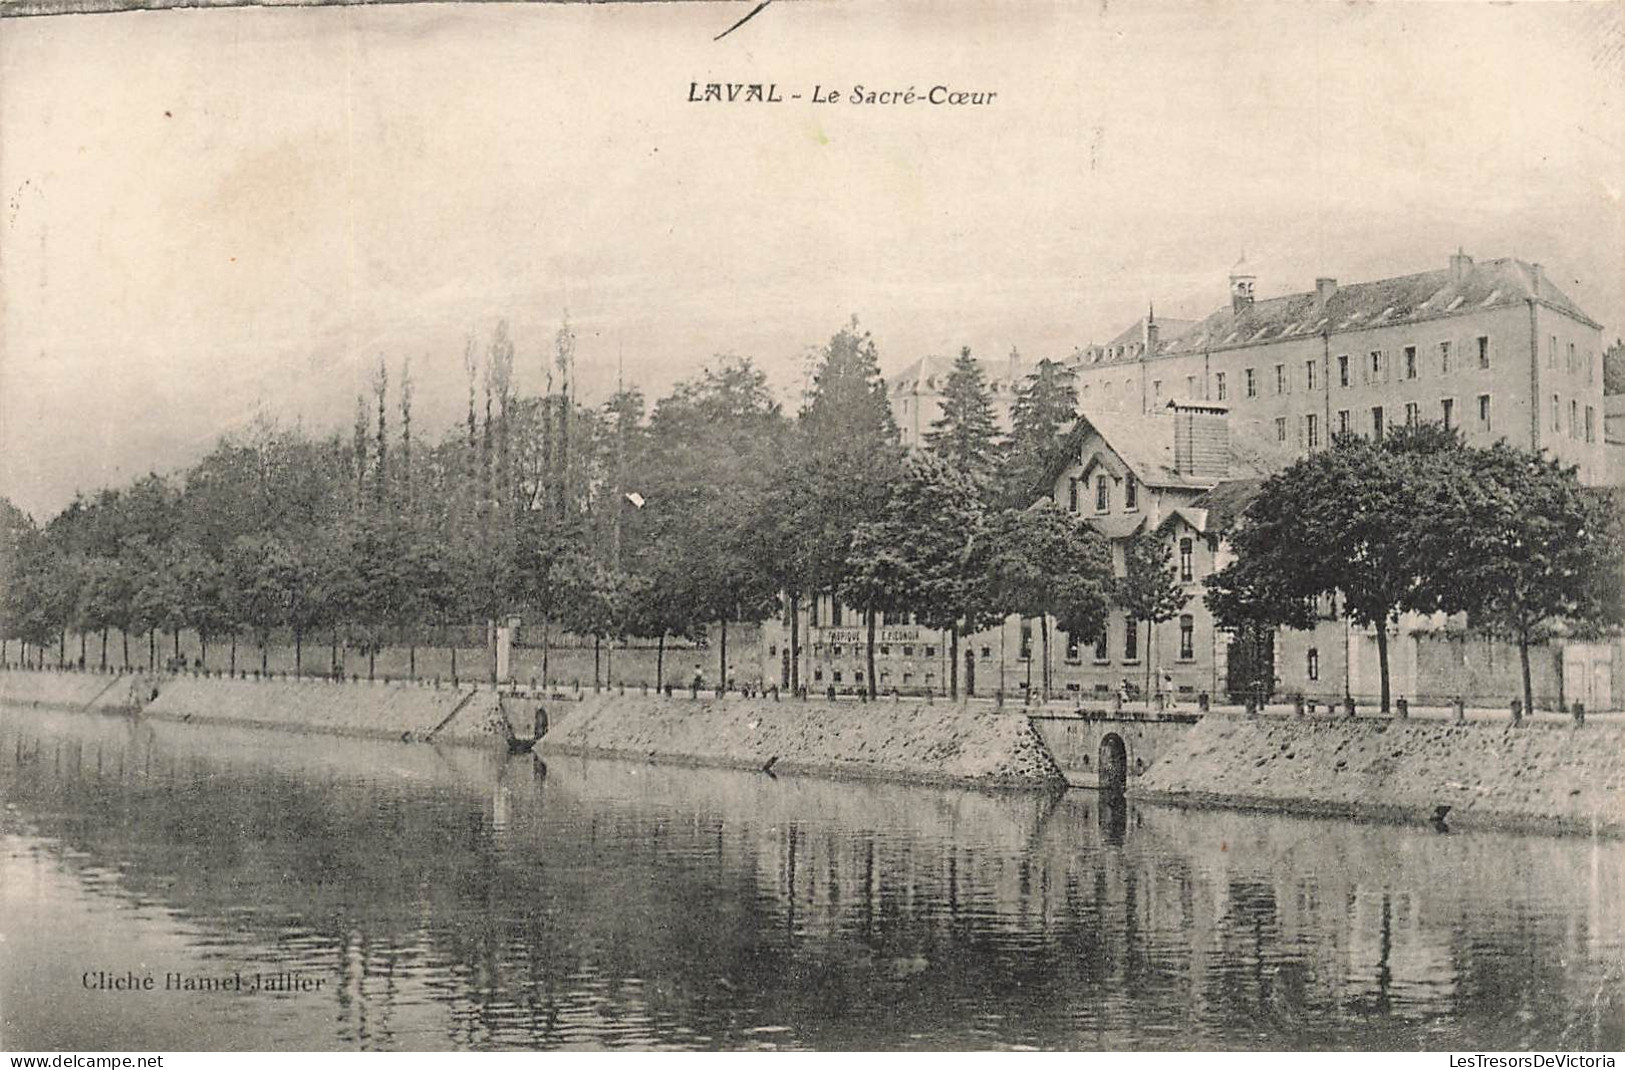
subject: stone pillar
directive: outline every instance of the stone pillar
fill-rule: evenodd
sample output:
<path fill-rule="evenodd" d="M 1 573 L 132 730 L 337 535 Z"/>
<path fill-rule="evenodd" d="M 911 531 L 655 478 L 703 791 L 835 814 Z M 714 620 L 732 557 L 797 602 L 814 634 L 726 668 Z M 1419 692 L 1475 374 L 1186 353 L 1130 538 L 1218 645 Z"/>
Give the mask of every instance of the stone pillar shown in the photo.
<path fill-rule="evenodd" d="M 1344 702 L 1344 712 L 1347 717 L 1352 718 L 1357 715 L 1357 710 L 1356 703 L 1352 696 L 1346 696 Z"/>
<path fill-rule="evenodd" d="M 510 668 L 513 631 L 512 619 L 497 626 L 495 632 L 496 660 L 496 676 L 498 681 L 506 681 L 510 676 Z"/>
<path fill-rule="evenodd" d="M 1574 702 L 1571 707 L 1573 717 L 1576 726 L 1583 726 L 1585 722 L 1585 707 L 1583 702 Z"/>
<path fill-rule="evenodd" d="M 1306 710 L 1305 699 L 1301 694 L 1294 696 L 1294 716 L 1300 718 L 1304 717 Z"/>
<path fill-rule="evenodd" d="M 1462 724 L 1466 723 L 1464 698 L 1459 695 L 1453 699 L 1452 704 L 1453 721 L 1457 724 Z"/>
<path fill-rule="evenodd" d="M 1401 697 L 1396 700 L 1396 705 L 1397 717 L 1400 719 L 1408 719 L 1409 715 L 1409 711 L 1408 698 Z"/>
<path fill-rule="evenodd" d="M 1521 724 L 1523 719 L 1523 705 L 1521 699 L 1513 699 L 1510 703 L 1510 711 L 1512 723 L 1515 725 Z"/>
<path fill-rule="evenodd" d="M 1205 713 L 1209 712 L 1211 705 L 1211 697 L 1208 692 L 1204 691 L 1198 694 L 1198 708 L 1201 713 Z"/>

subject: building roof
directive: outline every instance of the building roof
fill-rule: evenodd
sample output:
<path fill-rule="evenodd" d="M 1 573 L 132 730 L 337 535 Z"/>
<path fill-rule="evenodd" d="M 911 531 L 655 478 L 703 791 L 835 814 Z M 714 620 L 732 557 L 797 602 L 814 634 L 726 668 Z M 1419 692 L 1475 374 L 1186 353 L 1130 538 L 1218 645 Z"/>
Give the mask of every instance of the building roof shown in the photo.
<path fill-rule="evenodd" d="M 1103 345 L 1086 345 L 1075 350 L 1069 361 L 1074 364 L 1116 364 L 1136 362 L 1142 355 L 1148 321 L 1148 317 L 1141 317 Z M 1159 339 L 1182 335 L 1196 325 L 1198 321 L 1185 319 L 1157 318 L 1155 322 L 1159 331 Z"/>
<path fill-rule="evenodd" d="M 1237 312 L 1226 305 L 1176 337 L 1166 332 L 1159 351 L 1168 355 L 1225 349 L 1280 340 L 1424 321 L 1484 309 L 1514 306 L 1533 298 L 1593 326 L 1598 326 L 1546 277 L 1538 279 L 1535 266 L 1509 257 L 1469 264 L 1458 280 L 1450 268 L 1338 287 L 1323 304 L 1314 291 L 1256 301 Z"/>
<path fill-rule="evenodd" d="M 1179 487 L 1206 490 L 1217 482 L 1211 477 L 1196 477 L 1177 471 L 1174 459 L 1174 417 L 1166 411 L 1148 414 L 1088 410 L 1082 413 L 1065 439 L 1065 447 L 1051 472 L 1045 474 L 1045 486 L 1050 487 L 1065 469 L 1079 459 L 1083 443 L 1091 433 L 1098 434 L 1141 484 L 1152 487 Z M 1253 425 L 1230 422 L 1231 477 L 1262 477 L 1288 464 L 1292 454 L 1271 442 Z"/>
<path fill-rule="evenodd" d="M 893 394 L 932 393 L 940 392 L 944 388 L 957 358 L 927 354 L 886 379 L 889 392 Z M 992 400 L 996 401 L 1013 395 L 1036 368 L 1036 364 L 1023 361 L 1013 363 L 1008 359 L 979 359 L 975 362 L 981 367 Z"/>
<path fill-rule="evenodd" d="M 1190 503 L 1190 509 L 1205 511 L 1206 523 L 1202 529 L 1206 535 L 1223 535 L 1233 528 L 1240 516 L 1257 496 L 1264 482 L 1260 477 L 1224 480 Z"/>

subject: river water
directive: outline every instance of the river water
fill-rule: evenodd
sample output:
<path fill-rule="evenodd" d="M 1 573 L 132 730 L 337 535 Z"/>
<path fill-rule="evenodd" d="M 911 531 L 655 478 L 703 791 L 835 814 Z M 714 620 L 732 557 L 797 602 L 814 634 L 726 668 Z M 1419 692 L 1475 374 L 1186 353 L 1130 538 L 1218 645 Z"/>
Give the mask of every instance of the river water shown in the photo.
<path fill-rule="evenodd" d="M 41 711 L 0 709 L 0 1047 L 15 1050 L 606 1048 L 1134 1048 L 1617 1049 L 1625 1045 L 1625 851 L 1616 841 L 1428 829 L 1130 804 L 1106 805 L 1091 792 L 1041 796 L 832 781 L 580 759 L 554 760 Z"/>

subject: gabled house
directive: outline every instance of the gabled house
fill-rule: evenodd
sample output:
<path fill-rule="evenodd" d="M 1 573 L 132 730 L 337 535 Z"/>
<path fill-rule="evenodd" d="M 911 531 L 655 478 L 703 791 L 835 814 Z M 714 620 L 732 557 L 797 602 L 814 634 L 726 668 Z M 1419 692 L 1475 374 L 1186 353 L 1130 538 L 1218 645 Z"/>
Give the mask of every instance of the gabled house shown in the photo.
<path fill-rule="evenodd" d="M 1127 682 L 1132 690 L 1146 687 L 1148 674 L 1154 691 L 1166 673 L 1177 695 L 1218 694 L 1224 687 L 1225 651 L 1203 599 L 1205 579 L 1222 563 L 1222 536 L 1266 475 L 1290 461 L 1273 444 L 1246 430 L 1232 432 L 1226 406 L 1200 401 L 1170 400 L 1160 411 L 1145 415 L 1115 411 L 1084 412 L 1068 437 L 1066 450 L 1046 479 L 1054 500 L 1110 540 L 1116 571 L 1123 575 L 1128 542 L 1142 534 L 1165 540 L 1190 599 L 1176 618 L 1152 629 L 1114 609 L 1103 635 L 1085 650 L 1067 640 L 1065 662 L 1055 674 L 1059 689 L 1097 695 L 1111 693 Z"/>

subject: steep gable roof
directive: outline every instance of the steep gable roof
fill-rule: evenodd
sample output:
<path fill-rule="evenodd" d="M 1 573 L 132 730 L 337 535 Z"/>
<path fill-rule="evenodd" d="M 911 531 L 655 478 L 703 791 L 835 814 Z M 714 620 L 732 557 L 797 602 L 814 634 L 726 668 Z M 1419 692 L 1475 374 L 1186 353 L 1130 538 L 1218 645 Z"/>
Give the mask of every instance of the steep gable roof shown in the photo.
<path fill-rule="evenodd" d="M 1141 414 L 1102 410 L 1083 412 L 1065 438 L 1065 447 L 1045 475 L 1044 487 L 1047 491 L 1067 468 L 1083 460 L 1083 448 L 1091 435 L 1097 435 L 1126 468 L 1145 486 L 1208 489 L 1217 482 L 1210 477 L 1195 477 L 1177 470 L 1174 458 L 1174 418 L 1165 412 Z M 1231 423 L 1229 430 L 1232 474 L 1237 477 L 1266 475 L 1287 463 L 1287 456 L 1252 425 Z"/>

